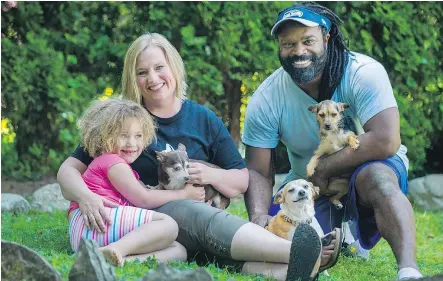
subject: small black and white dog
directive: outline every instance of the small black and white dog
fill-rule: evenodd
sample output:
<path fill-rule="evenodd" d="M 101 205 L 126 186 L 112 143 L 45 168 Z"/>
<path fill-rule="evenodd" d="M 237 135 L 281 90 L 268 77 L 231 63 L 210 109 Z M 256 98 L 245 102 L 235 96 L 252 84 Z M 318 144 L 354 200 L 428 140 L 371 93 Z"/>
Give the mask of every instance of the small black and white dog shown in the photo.
<path fill-rule="evenodd" d="M 164 151 L 156 152 L 157 158 L 159 162 L 158 169 L 158 180 L 159 184 L 156 186 L 147 186 L 151 189 L 157 189 L 174 190 L 183 189 L 189 177 L 188 168 L 190 162 L 198 162 L 213 168 L 218 168 L 220 167 L 204 161 L 189 159 L 184 145 L 180 143 L 176 151 L 172 147 Z M 212 206 L 221 209 L 226 209 L 230 203 L 230 199 L 229 199 L 219 192 L 211 185 L 205 185 L 205 201 L 212 201 Z"/>

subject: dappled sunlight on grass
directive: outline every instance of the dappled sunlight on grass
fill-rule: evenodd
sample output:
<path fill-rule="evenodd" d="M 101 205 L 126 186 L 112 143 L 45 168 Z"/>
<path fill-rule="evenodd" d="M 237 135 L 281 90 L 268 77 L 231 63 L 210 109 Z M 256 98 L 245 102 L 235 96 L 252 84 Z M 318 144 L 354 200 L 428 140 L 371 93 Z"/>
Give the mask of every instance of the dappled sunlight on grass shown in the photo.
<path fill-rule="evenodd" d="M 69 245 L 68 226 L 66 219 L 66 212 L 45 213 L 32 211 L 27 214 L 15 215 L 8 213 L 2 213 L 2 239 L 16 242 L 27 246 L 44 256 L 62 275 L 64 280 L 68 280 L 68 275 L 75 257 Z M 371 257 L 370 261 L 363 261 L 357 258 L 350 258 L 341 256 L 336 266 L 328 270 L 331 276 L 320 275 L 319 281 L 390 281 L 395 279 L 397 270 L 395 258 L 387 242 L 382 239 L 370 253 Z M 441 253 L 443 253 L 443 212 L 427 212 L 415 209 L 414 211 L 417 228 L 417 255 L 420 268 L 425 275 L 432 275 L 443 272 L 443 259 Z M 137 262 L 126 263 L 124 267 L 115 270 L 120 280 L 135 280 L 144 275 L 150 270 L 157 267 L 157 260 L 151 259 L 141 263 Z M 210 271 L 216 281 L 223 281 L 232 278 L 239 281 L 255 281 L 270 280 L 263 277 L 229 273 L 227 270 L 218 268 L 213 265 L 209 265 L 205 268 Z M 227 211 L 242 218 L 247 219 L 247 215 L 242 196 L 233 200 Z M 199 267 L 194 263 L 174 262 L 173 267 L 179 269 L 191 269 Z"/>

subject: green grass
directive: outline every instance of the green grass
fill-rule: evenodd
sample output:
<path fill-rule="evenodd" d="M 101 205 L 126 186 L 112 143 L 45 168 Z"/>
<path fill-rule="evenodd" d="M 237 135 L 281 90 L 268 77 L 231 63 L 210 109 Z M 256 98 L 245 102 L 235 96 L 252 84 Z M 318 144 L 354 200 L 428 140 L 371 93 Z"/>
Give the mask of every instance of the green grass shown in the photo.
<path fill-rule="evenodd" d="M 9 213 L 2 213 L 2 225 L 1 229 L 2 239 L 17 242 L 35 250 L 49 261 L 62 275 L 64 280 L 68 280 L 68 275 L 74 260 L 74 254 L 69 246 L 68 226 L 65 212 L 45 213 L 32 211 L 26 214 L 16 215 Z M 339 281 L 343 280 L 362 281 L 387 281 L 395 279 L 397 269 L 395 259 L 386 241 L 382 239 L 375 248 L 370 251 L 371 259 L 367 262 L 354 258 L 340 257 L 339 261 L 336 266 L 329 270 L 329 276 L 320 275 L 320 281 Z M 420 269 L 424 275 L 432 275 L 443 272 L 443 212 L 427 212 L 414 209 L 417 233 L 417 256 Z M 156 260 L 152 259 L 142 263 L 138 262 L 127 263 L 124 267 L 115 270 L 120 280 L 134 280 L 146 274 L 148 270 L 157 267 Z M 259 276 L 255 276 L 229 273 L 229 272 L 211 265 L 206 267 L 211 273 L 215 280 L 223 281 L 232 278 L 239 281 L 254 280 L 271 280 Z M 236 200 L 227 211 L 247 219 L 247 216 L 243 202 Z M 185 269 L 197 268 L 196 263 L 172 263 L 174 268 Z"/>

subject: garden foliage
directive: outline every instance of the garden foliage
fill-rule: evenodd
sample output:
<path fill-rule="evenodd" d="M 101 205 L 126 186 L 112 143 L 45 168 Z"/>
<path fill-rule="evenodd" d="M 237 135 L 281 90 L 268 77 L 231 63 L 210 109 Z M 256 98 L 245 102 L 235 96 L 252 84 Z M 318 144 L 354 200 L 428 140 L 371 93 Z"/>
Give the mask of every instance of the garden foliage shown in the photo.
<path fill-rule="evenodd" d="M 249 98 L 260 83 L 279 66 L 276 43 L 269 33 L 278 11 L 287 6 L 288 2 L 112 2 L 19 2 L 13 7 L 2 1 L 1 53 L 2 107 L 2 176 L 19 179 L 36 178 L 48 172 L 53 172 L 78 144 L 76 120 L 91 101 L 108 93 L 118 94 L 124 55 L 129 43 L 146 31 L 162 33 L 176 46 L 184 59 L 188 74 L 189 98 L 212 108 L 223 120 L 238 143 L 243 124 L 245 109 Z M 342 29 L 349 42 L 350 49 L 372 56 L 383 64 L 388 71 L 400 109 L 402 141 L 409 149 L 410 170 L 413 175 L 429 172 L 442 163 L 427 163 L 427 156 L 442 148 L 439 138 L 443 130 L 443 80 L 441 43 L 443 15 L 443 5 L 437 2 L 321 2 L 338 14 L 345 23 Z M 15 133 L 14 139 L 7 138 L 6 129 Z M 284 148 L 278 155 L 284 155 Z"/>

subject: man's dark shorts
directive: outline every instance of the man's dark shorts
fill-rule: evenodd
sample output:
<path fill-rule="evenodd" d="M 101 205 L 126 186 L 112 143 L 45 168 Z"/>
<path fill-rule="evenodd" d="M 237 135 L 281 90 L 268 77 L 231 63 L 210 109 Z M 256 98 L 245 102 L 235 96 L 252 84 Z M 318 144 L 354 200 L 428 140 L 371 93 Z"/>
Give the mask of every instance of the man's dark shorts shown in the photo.
<path fill-rule="evenodd" d="M 396 155 L 385 160 L 371 161 L 363 164 L 356 169 L 352 175 L 349 182 L 349 190 L 347 195 L 340 199 L 345 207 L 338 211 L 332 204 L 327 196 L 322 196 L 317 199 L 315 203 L 316 217 L 324 232 L 328 233 L 335 227 L 340 227 L 343 220 L 344 221 L 352 220 L 357 222 L 357 234 L 361 246 L 366 249 L 372 249 L 381 238 L 380 232 L 378 231 L 375 220 L 375 216 L 372 212 L 364 214 L 358 211 L 358 196 L 356 192 L 356 178 L 359 172 L 365 167 L 374 163 L 383 163 L 392 169 L 397 176 L 399 185 L 403 193 L 407 195 L 408 189 L 408 179 L 406 167 L 400 157 Z M 280 210 L 279 205 L 271 204 L 269 214 L 273 216 Z M 280 191 L 286 183 L 279 188 Z"/>

